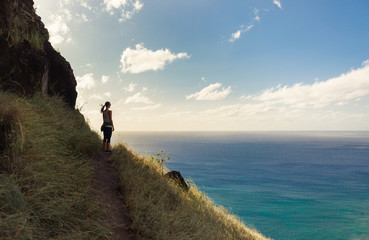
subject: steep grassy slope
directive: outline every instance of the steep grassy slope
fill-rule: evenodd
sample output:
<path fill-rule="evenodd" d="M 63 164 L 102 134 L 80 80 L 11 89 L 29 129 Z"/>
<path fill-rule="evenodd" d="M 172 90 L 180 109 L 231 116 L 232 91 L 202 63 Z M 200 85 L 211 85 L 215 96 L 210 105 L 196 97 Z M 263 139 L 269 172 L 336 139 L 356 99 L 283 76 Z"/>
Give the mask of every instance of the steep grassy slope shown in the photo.
<path fill-rule="evenodd" d="M 43 98 L 40 94 L 28 99 L 21 99 L 5 92 L 0 95 L 0 239 L 113 239 L 110 231 L 104 228 L 101 221 L 102 209 L 92 188 L 93 168 L 87 156 L 96 154 L 101 148 L 101 140 L 97 134 L 91 130 L 77 110 L 73 110 L 58 98 Z M 160 239 L 164 240 L 209 239 L 267 239 L 259 233 L 247 227 L 236 217 L 228 213 L 224 208 L 214 205 L 210 199 L 196 189 L 193 183 L 188 193 L 163 175 L 165 171 L 155 158 L 147 158 L 141 157 L 129 150 L 123 145 L 117 145 L 110 159 L 118 171 L 120 178 L 119 186 L 128 204 L 128 212 L 132 222 L 131 228 L 136 234 L 137 239 Z"/>
<path fill-rule="evenodd" d="M 156 163 L 161 161 L 163 156 L 147 158 L 138 156 L 121 144 L 115 147 L 112 156 L 112 160 L 119 171 L 121 180 L 120 187 L 126 197 L 133 228 L 137 231 L 137 235 L 139 239 L 160 239 L 167 240 L 178 239 L 182 240 L 193 239 L 219 240 L 236 239 L 248 239 L 258 240 L 267 239 L 255 230 L 248 228 L 235 216 L 229 213 L 222 206 L 217 206 L 207 197 L 203 193 L 199 192 L 193 183 L 188 192 L 184 191 L 174 182 L 163 176 L 163 167 Z"/>
<path fill-rule="evenodd" d="M 10 94 L 0 93 L 0 130 L 2 151 L 0 169 L 0 239 L 110 239 L 109 231 L 103 228 L 100 221 L 99 205 L 93 193 L 91 184 L 93 175 L 93 169 L 90 163 L 83 158 L 83 154 L 94 154 L 100 147 L 100 140 L 96 133 L 92 132 L 81 115 L 56 98 L 49 98 L 45 99 L 38 95 L 27 100 L 18 98 Z"/>

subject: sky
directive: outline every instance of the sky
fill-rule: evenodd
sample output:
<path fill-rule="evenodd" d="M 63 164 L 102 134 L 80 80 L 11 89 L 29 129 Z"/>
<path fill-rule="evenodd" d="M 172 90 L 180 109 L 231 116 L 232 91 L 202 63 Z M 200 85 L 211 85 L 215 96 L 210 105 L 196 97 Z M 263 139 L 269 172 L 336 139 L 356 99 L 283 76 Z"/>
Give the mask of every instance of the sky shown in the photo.
<path fill-rule="evenodd" d="M 369 0 L 340 1 L 330 0 L 185 0 L 35 0 L 36 13 L 40 16 L 50 34 L 50 43 L 70 62 L 77 81 L 77 106 L 96 131 L 102 123 L 101 105 L 110 100 L 115 130 L 122 131 L 271 131 L 308 130 L 319 131 L 348 130 L 369 131 Z"/>

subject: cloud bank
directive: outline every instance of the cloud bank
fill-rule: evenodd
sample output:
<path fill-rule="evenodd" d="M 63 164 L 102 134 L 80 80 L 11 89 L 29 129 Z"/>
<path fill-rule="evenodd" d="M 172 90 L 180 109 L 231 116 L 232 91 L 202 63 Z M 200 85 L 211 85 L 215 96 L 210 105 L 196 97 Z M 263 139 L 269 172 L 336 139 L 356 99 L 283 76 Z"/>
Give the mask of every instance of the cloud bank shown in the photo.
<path fill-rule="evenodd" d="M 322 108 L 331 105 L 344 105 L 351 101 L 357 101 L 369 94 L 369 65 L 364 63 L 362 68 L 356 69 L 349 72 L 322 82 L 317 82 L 310 85 L 299 83 L 292 86 L 278 86 L 275 88 L 271 88 L 264 91 L 260 94 L 252 97 L 252 99 L 261 102 L 266 102 L 272 105 L 284 105 L 293 108 Z"/>
<path fill-rule="evenodd" d="M 368 114 L 362 113 L 351 114 L 348 110 L 352 105 L 364 98 L 369 96 L 369 65 L 365 61 L 362 67 L 357 69 L 353 69 L 348 72 L 322 82 L 316 82 L 312 84 L 305 84 L 299 83 L 292 86 L 279 86 L 265 90 L 258 94 L 240 97 L 239 99 L 248 103 L 240 103 L 219 107 L 202 112 L 210 118 L 214 117 L 228 121 L 249 121 L 254 122 L 256 127 L 262 123 L 269 123 L 271 127 L 278 123 L 280 129 L 283 125 L 287 130 L 295 124 L 297 129 L 303 129 L 304 123 L 311 128 L 314 121 L 318 127 L 327 122 L 325 127 L 329 130 L 329 122 L 335 122 L 339 127 L 341 122 L 350 119 L 358 119 L 368 117 Z M 343 108 L 345 104 L 349 108 Z"/>

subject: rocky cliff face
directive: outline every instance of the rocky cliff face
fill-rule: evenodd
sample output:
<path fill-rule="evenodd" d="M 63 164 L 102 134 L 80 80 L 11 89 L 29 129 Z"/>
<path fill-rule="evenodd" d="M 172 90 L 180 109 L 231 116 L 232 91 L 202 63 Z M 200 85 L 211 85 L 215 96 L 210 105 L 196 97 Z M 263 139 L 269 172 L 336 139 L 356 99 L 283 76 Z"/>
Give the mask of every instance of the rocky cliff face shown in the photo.
<path fill-rule="evenodd" d="M 71 66 L 58 52 L 54 50 L 48 40 L 49 34 L 40 18 L 35 12 L 33 0 L 0 0 L 0 89 L 15 92 L 22 96 L 31 95 L 38 91 L 50 96 L 57 95 L 62 96 L 71 107 L 75 106 L 77 94 L 76 89 L 76 81 Z"/>

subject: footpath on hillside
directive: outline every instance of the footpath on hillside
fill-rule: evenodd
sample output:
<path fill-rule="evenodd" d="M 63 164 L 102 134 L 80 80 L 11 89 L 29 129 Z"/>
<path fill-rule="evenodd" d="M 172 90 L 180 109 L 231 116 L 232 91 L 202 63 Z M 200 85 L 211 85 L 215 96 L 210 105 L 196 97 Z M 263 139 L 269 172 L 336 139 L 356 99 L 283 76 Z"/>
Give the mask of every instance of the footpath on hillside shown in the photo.
<path fill-rule="evenodd" d="M 121 240 L 135 240 L 134 235 L 127 230 L 129 225 L 129 220 L 126 214 L 125 203 L 123 196 L 122 197 L 117 188 L 119 180 L 119 177 L 115 169 L 109 161 L 110 154 L 102 153 L 96 157 L 92 159 L 95 170 L 94 189 L 98 192 L 102 205 L 105 209 L 104 210 L 103 222 L 105 227 L 109 228 L 113 233 L 114 239 Z"/>

